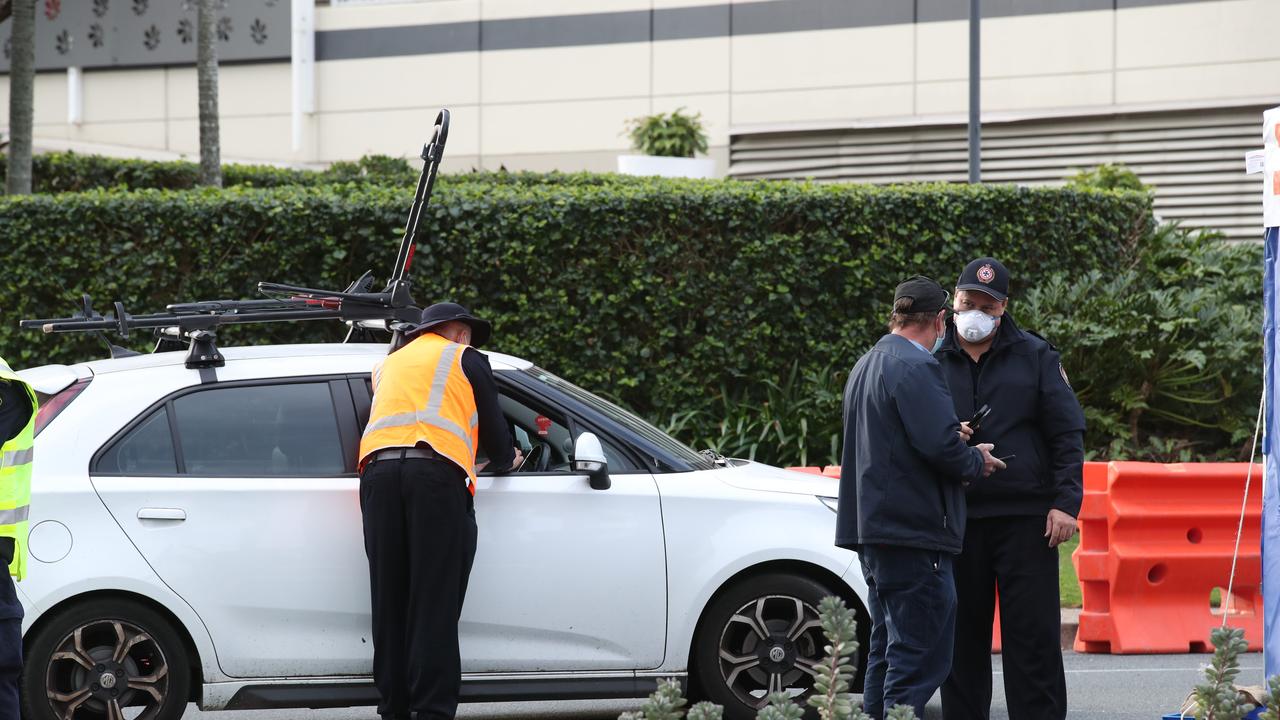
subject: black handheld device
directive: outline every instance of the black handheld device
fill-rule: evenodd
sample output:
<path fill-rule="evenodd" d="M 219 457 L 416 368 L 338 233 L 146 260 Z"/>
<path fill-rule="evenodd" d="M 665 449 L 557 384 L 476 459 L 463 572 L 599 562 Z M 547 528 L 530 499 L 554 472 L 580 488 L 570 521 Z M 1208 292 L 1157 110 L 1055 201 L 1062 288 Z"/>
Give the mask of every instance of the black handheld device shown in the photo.
<path fill-rule="evenodd" d="M 969 426 L 972 431 L 976 432 L 991 412 L 991 407 L 985 403 L 974 415 L 969 422 Z"/>

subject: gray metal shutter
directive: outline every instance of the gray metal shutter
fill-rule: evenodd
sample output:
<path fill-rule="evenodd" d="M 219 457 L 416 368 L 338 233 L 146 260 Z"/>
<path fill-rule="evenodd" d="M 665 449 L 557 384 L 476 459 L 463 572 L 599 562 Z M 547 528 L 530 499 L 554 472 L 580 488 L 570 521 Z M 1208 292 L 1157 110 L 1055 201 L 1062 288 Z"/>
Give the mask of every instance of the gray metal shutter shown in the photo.
<path fill-rule="evenodd" d="M 1185 226 L 1219 229 L 1232 239 L 1259 239 L 1261 230 L 1261 189 L 1259 177 L 1244 175 L 1243 153 L 1261 146 L 1262 106 L 1254 107 L 1061 118 L 990 123 L 983 126 L 983 181 L 1034 185 L 1060 185 L 1070 174 L 1105 163 L 1123 163 L 1156 188 L 1155 209 L 1161 220 L 1181 220 Z M 737 178 L 790 178 L 882 184 L 925 181 L 964 182 L 967 177 L 967 138 L 964 124 L 934 126 L 807 130 L 734 134 L 731 138 L 729 176 Z"/>

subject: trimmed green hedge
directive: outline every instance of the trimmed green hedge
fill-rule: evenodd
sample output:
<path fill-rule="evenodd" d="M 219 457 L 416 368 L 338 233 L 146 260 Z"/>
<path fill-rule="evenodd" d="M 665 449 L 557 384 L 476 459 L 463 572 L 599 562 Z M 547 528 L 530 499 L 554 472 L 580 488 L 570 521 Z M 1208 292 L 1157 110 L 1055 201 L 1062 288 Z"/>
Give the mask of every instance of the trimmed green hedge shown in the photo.
<path fill-rule="evenodd" d="M 33 159 L 33 190 L 37 193 L 83 192 L 95 189 L 126 189 L 189 190 L 198 187 L 199 165 L 188 160 L 160 161 L 109 157 L 68 152 L 37 154 Z M 309 186 L 351 183 L 386 185 L 411 189 L 415 186 L 420 172 L 405 159 L 374 154 L 355 161 L 339 161 L 322 171 L 261 165 L 227 164 L 223 166 L 224 186 L 268 188 L 291 186 Z M 502 170 L 440 175 L 438 182 L 442 185 L 474 182 L 504 185 L 608 185 L 633 184 L 642 180 L 627 176 L 606 174 L 509 172 Z M 0 188 L 8 171 L 4 154 L 0 153 Z"/>
<path fill-rule="evenodd" d="M 792 372 L 845 371 L 881 334 L 895 283 L 918 272 L 949 282 L 969 258 L 987 252 L 1006 259 L 1022 288 L 1057 270 L 1113 267 L 1152 222 L 1148 197 L 1135 193 L 983 186 L 924 185 L 883 188 L 781 182 L 763 183 L 517 176 L 503 179 L 442 183 L 424 222 L 425 242 L 415 257 L 418 301 L 458 300 L 496 321 L 495 349 L 523 356 L 657 419 L 684 413 L 685 437 L 713 435 L 717 394 L 726 388 L 757 400 Z M 69 314 L 82 291 L 93 295 L 101 312 L 120 299 L 132 313 L 154 311 L 173 301 L 252 296 L 259 279 L 340 288 L 370 267 L 382 282 L 395 253 L 412 188 L 353 183 L 333 186 L 185 191 L 107 191 L 0 198 L 0 244 L 9 252 L 3 277 L 6 321 L 0 327 L 0 352 L 17 367 L 102 356 L 96 339 L 19 334 L 17 318 Z M 305 323 L 224 330 L 224 343 L 341 339 L 344 329 L 336 324 Z M 829 439 L 817 437 L 811 445 L 825 452 Z M 771 451 L 765 459 L 789 461 Z"/>

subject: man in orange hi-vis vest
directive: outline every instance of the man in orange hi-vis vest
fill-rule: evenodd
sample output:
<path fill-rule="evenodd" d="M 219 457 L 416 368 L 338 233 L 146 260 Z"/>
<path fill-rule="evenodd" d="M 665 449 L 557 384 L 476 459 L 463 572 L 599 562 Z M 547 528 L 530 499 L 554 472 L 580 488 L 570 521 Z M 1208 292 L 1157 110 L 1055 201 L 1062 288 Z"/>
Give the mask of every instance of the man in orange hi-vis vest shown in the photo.
<path fill-rule="evenodd" d="M 453 719 L 456 712 L 461 681 L 458 624 L 476 548 L 477 530 L 474 511 L 477 447 L 483 447 L 491 470 L 505 473 L 521 460 L 499 404 L 496 384 L 487 357 L 475 349 L 490 339 L 491 327 L 458 304 L 440 303 L 423 310 L 421 322 L 410 331 L 407 343 L 384 359 L 374 371 L 372 411 L 360 445 L 360 495 L 366 551 L 370 569 L 374 652 L 374 681 L 380 695 L 379 712 L 384 718 L 428 720 Z"/>

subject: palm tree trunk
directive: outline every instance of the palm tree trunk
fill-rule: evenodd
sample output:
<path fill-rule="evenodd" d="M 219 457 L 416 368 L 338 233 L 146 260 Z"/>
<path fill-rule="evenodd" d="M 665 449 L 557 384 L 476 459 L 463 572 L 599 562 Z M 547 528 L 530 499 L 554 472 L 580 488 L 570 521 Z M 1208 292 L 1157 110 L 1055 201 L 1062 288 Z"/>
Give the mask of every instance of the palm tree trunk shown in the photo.
<path fill-rule="evenodd" d="M 10 139 L 8 153 L 7 192 L 15 194 L 30 194 L 32 190 L 32 147 L 33 137 L 35 0 L 11 0 L 13 23 L 11 38 L 10 93 L 9 122 Z"/>
<path fill-rule="evenodd" d="M 215 0 L 198 0 L 198 39 L 197 56 L 199 111 L 200 173 L 200 184 L 218 187 L 222 187 L 218 107 L 218 74 Z"/>

